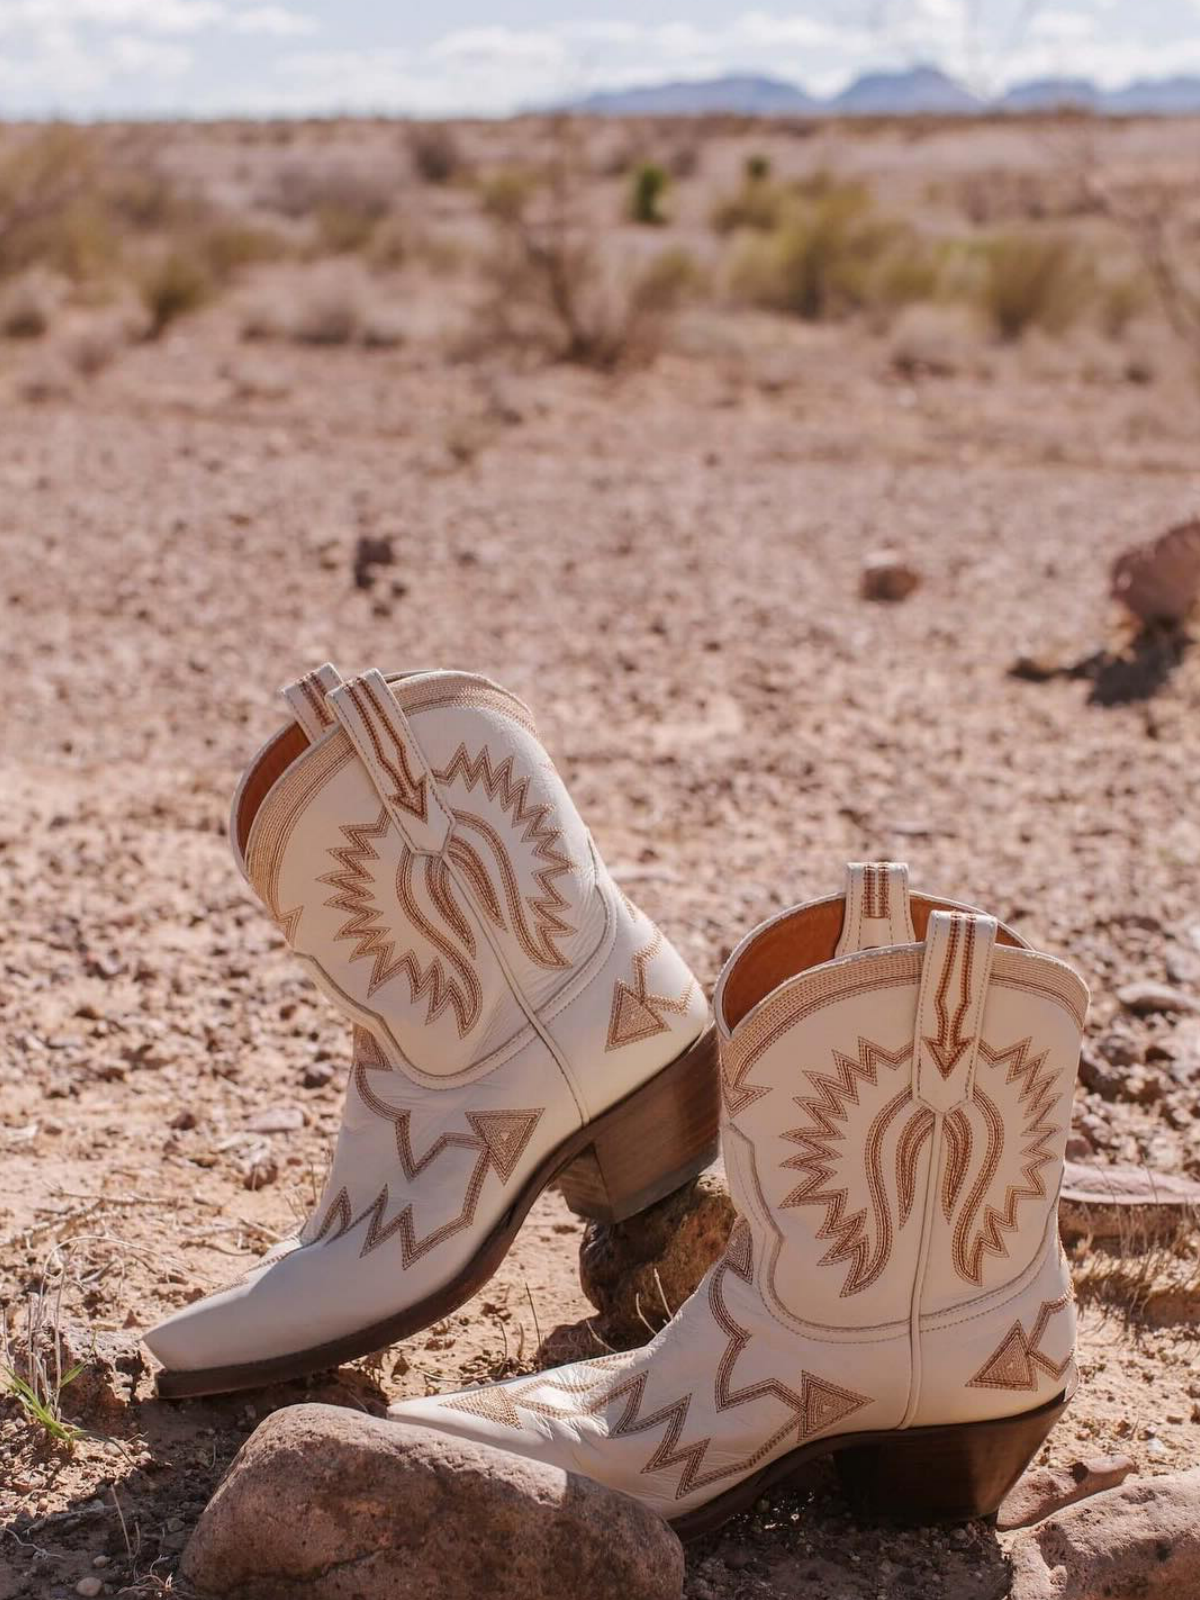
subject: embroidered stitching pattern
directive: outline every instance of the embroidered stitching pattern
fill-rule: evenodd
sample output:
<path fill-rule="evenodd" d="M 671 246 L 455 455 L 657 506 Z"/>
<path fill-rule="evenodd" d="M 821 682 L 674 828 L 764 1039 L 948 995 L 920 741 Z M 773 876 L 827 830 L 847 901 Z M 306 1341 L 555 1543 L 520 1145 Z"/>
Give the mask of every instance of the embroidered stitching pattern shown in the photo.
<path fill-rule="evenodd" d="M 726 1254 L 709 1277 L 708 1297 L 709 1311 L 728 1340 L 714 1377 L 714 1400 L 718 1413 L 765 1398 L 777 1399 L 791 1414 L 751 1455 L 729 1465 L 702 1470 L 712 1441 L 711 1436 L 680 1446 L 694 1394 L 690 1392 L 642 1417 L 641 1413 L 648 1376 L 644 1371 L 631 1375 L 580 1403 L 561 1404 L 531 1398 L 537 1390 L 549 1390 L 568 1398 L 586 1395 L 609 1376 L 608 1358 L 575 1366 L 563 1374 L 543 1375 L 526 1384 L 500 1386 L 457 1397 L 442 1403 L 510 1426 L 523 1427 L 520 1411 L 554 1420 L 596 1415 L 624 1398 L 624 1408 L 608 1434 L 613 1440 L 660 1427 L 665 1431 L 640 1473 L 644 1475 L 681 1468 L 674 1495 L 677 1500 L 730 1476 L 745 1476 L 792 1435 L 796 1444 L 830 1427 L 871 1402 L 869 1398 L 802 1371 L 798 1391 L 771 1377 L 734 1391 L 731 1386 L 737 1361 L 752 1339 L 752 1332 L 738 1323 L 725 1304 L 722 1282 L 729 1271 L 747 1284 L 752 1278 L 752 1241 L 748 1225 L 742 1218 L 732 1232 Z M 603 1367 L 600 1380 L 581 1379 L 569 1375 Z"/>
<path fill-rule="evenodd" d="M 887 865 L 882 863 L 868 863 L 864 865 L 863 880 L 863 904 L 862 913 L 865 918 L 877 920 L 888 919 L 890 915 L 890 880 Z"/>
<path fill-rule="evenodd" d="M 340 831 L 350 842 L 349 846 L 330 847 L 329 853 L 341 864 L 342 871 L 321 876 L 317 881 L 339 891 L 323 904 L 350 913 L 333 938 L 356 941 L 350 962 L 371 958 L 373 965 L 367 992 L 369 997 L 400 972 L 407 978 L 413 1003 L 427 996 L 425 1025 L 435 1022 L 449 1006 L 454 1010 L 459 1036 L 463 1038 L 479 1017 L 482 995 L 478 978 L 440 933 L 417 911 L 411 897 L 411 852 L 404 846 L 397 871 L 396 891 L 404 908 L 439 951 L 451 961 L 460 981 L 448 976 L 437 955 L 424 972 L 411 948 L 395 957 L 396 937 L 380 922 L 384 913 L 374 897 L 374 878 L 365 863 L 381 859 L 371 841 L 386 837 L 392 821 L 385 806 L 373 824 L 342 824 Z"/>
<path fill-rule="evenodd" d="M 844 1297 L 866 1289 L 884 1271 L 891 1254 L 896 1226 L 904 1226 L 912 1208 L 917 1154 L 933 1123 L 925 1108 L 918 1108 L 901 1135 L 896 1156 L 900 1205 L 899 1223 L 894 1225 L 882 1168 L 882 1150 L 887 1129 L 905 1107 L 913 1104 L 910 1084 L 888 1100 L 872 1121 L 865 1141 L 864 1164 L 873 1222 L 874 1246 L 868 1229 L 866 1207 L 846 1215 L 849 1188 L 832 1186 L 847 1154 L 844 1144 L 849 1104 L 858 1105 L 860 1085 L 877 1086 L 879 1062 L 895 1070 L 912 1060 L 912 1044 L 894 1052 L 860 1036 L 857 1060 L 834 1050 L 835 1076 L 807 1070 L 805 1074 L 817 1095 L 794 1101 L 808 1119 L 808 1125 L 785 1131 L 782 1137 L 800 1147 L 800 1153 L 785 1160 L 782 1167 L 806 1174 L 804 1180 L 780 1201 L 780 1209 L 822 1203 L 826 1212 L 815 1237 L 832 1241 L 820 1264 L 851 1263 L 841 1292 Z"/>
<path fill-rule="evenodd" d="M 532 804 L 529 799 L 529 778 L 515 778 L 511 753 L 496 766 L 486 745 L 474 758 L 461 743 L 447 764 L 433 773 L 439 783 L 448 785 L 460 779 L 469 794 L 481 785 L 489 799 L 497 799 L 524 843 L 532 845 L 535 859 L 544 863 L 534 874 L 542 894 L 526 898 L 535 922 L 531 931 L 525 920 L 518 878 L 503 840 L 484 819 L 471 812 L 454 810 L 455 821 L 481 835 L 496 860 L 514 933 L 526 955 L 537 965 L 559 969 L 569 964 L 554 941 L 570 936 L 577 930 L 560 915 L 570 906 L 553 881 L 571 870 L 572 863 L 559 847 L 562 830 L 551 825 L 552 808 L 548 803 Z M 502 911 L 485 866 L 475 849 L 456 830 L 447 849 L 451 858 L 468 875 L 494 925 L 504 928 Z"/>
<path fill-rule="evenodd" d="M 428 820 L 427 782 L 424 774 L 418 779 L 412 773 L 404 743 L 397 734 L 392 718 L 387 714 L 370 682 L 362 678 L 351 681 L 346 687 L 360 717 L 380 765 L 395 785 L 394 793 L 386 797 L 390 802 L 423 822 Z M 387 757 L 380 736 L 380 730 L 389 737 L 394 753 L 394 760 Z"/>
<path fill-rule="evenodd" d="M 973 919 L 957 914 L 951 914 L 945 958 L 934 997 L 934 1004 L 938 1021 L 937 1036 L 925 1036 L 924 1040 L 943 1078 L 947 1080 L 974 1040 L 974 1036 L 962 1036 L 961 1029 L 971 1003 L 971 980 L 976 941 L 976 924 Z M 947 1009 L 947 995 L 965 930 L 965 944 L 962 950 L 959 1003 L 952 1020 Z"/>
<path fill-rule="evenodd" d="M 1056 1362 L 1041 1351 L 1040 1344 L 1051 1319 L 1070 1303 L 1070 1295 L 1065 1295 L 1055 1300 L 1043 1302 L 1031 1333 L 1026 1335 L 1022 1322 L 1018 1319 L 974 1377 L 967 1382 L 967 1387 L 1028 1391 L 1035 1391 L 1039 1386 L 1041 1372 L 1056 1380 L 1064 1376 L 1073 1358 L 1073 1346 L 1061 1362 Z"/>
<path fill-rule="evenodd" d="M 672 998 L 649 992 L 647 968 L 664 943 L 661 930 L 655 928 L 651 941 L 632 955 L 632 984 L 618 979 L 614 986 L 605 1050 L 611 1051 L 669 1030 L 670 1025 L 662 1016 L 663 1011 L 685 1016 L 695 987 L 695 980 L 690 978 L 681 996 Z"/>
<path fill-rule="evenodd" d="M 359 1256 L 363 1258 L 398 1233 L 401 1240 L 402 1266 L 405 1270 L 448 1238 L 471 1226 L 489 1169 L 495 1169 L 503 1186 L 513 1175 L 545 1108 L 465 1113 L 473 1133 L 441 1133 L 420 1157 L 415 1156 L 410 1137 L 411 1112 L 392 1108 L 373 1091 L 366 1077 L 367 1061 L 357 1060 L 353 1071 L 354 1085 L 368 1109 L 393 1125 L 397 1153 L 406 1183 L 411 1185 L 447 1149 L 456 1148 L 478 1152 L 458 1215 L 418 1239 L 411 1199 L 391 1222 L 384 1223 L 390 1196 L 386 1182 L 373 1202 L 354 1217 L 348 1191 L 344 1186 L 327 1209 L 312 1243 L 336 1239 L 367 1220 L 367 1230 Z"/>
<path fill-rule="evenodd" d="M 977 1286 L 982 1283 L 984 1256 L 1006 1257 L 1008 1252 L 1003 1235 L 1016 1230 L 1018 1209 L 1022 1200 L 1047 1198 L 1043 1169 L 1055 1159 L 1046 1143 L 1063 1129 L 1048 1116 L 1061 1095 L 1054 1071 L 1043 1071 L 1048 1051 L 1031 1057 L 1032 1041 L 1029 1037 L 1001 1051 L 979 1039 L 979 1055 L 991 1068 L 1006 1067 L 1005 1084 L 1020 1084 L 1018 1103 L 1024 1110 L 1022 1183 L 1007 1185 L 1002 1206 L 983 1205 L 999 1166 L 1004 1144 L 1004 1121 L 996 1106 L 977 1081 L 972 1099 L 982 1112 L 988 1137 L 983 1163 L 955 1225 L 952 1250 L 955 1268 L 961 1278 Z M 971 1152 L 971 1131 L 961 1110 L 946 1119 L 949 1156 L 943 1180 L 943 1212 L 949 1222 L 969 1168 Z M 973 1232 L 981 1205 L 984 1211 L 977 1230 Z"/>

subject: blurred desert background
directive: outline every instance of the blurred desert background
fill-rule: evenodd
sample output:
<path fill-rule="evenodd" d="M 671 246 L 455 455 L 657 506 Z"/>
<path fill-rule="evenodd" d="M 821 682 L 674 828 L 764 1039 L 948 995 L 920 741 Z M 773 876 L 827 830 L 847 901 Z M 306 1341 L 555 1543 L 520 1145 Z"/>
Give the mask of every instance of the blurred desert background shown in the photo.
<path fill-rule="evenodd" d="M 15 1391 L 0 1400 L 0 1597 L 184 1593 L 172 1576 L 186 1537 L 236 1448 L 268 1410 L 308 1396 L 369 1408 L 619 1343 L 578 1286 L 580 1222 L 546 1195 L 495 1282 L 444 1325 L 317 1382 L 177 1406 L 155 1401 L 137 1331 L 218 1284 L 291 1229 L 313 1198 L 338 1119 L 348 1042 L 233 869 L 223 831 L 240 767 L 282 719 L 275 687 L 329 657 L 344 671 L 454 665 L 487 673 L 526 699 L 608 862 L 710 985 L 741 933 L 781 906 L 836 890 L 846 858 L 908 858 L 918 887 L 980 903 L 1083 971 L 1094 996 L 1068 1155 L 1200 1180 L 1200 664 L 1185 604 L 1199 538 L 1175 542 L 1164 578 L 1145 556 L 1133 607 L 1113 597 L 1113 560 L 1196 517 L 1200 500 L 1200 119 L 1050 114 L 855 118 L 520 116 L 501 122 L 353 119 L 0 128 L 0 724 L 0 1273 L 11 1364 L 50 1325 L 85 1371 L 38 1411 Z M 1200 1440 L 1200 1260 L 1194 1226 L 1174 1218 L 1073 1238 L 1084 1384 L 1044 1460 L 1127 1453 L 1144 1478 L 1194 1465 Z M 787 1596 L 996 1600 L 1008 1591 L 1003 1538 L 986 1528 L 896 1533 L 852 1521 L 832 1477 L 817 1476 L 689 1550 L 689 1600 Z"/>

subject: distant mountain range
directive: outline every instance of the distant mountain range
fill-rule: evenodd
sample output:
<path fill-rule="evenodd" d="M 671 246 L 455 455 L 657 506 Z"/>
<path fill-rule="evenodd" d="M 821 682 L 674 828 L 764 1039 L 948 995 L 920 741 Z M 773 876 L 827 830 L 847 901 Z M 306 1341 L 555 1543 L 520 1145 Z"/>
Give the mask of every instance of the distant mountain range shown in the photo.
<path fill-rule="evenodd" d="M 1103 89 L 1087 79 L 1047 78 L 1016 84 L 997 100 L 984 100 L 934 66 L 920 65 L 904 71 L 864 73 L 834 97 L 822 99 L 809 94 L 802 86 L 766 76 L 743 74 L 703 80 L 674 82 L 594 93 L 565 108 L 587 114 L 618 116 L 695 115 L 714 113 L 766 116 L 886 116 L 920 114 L 965 115 L 996 111 L 1015 113 L 1072 109 L 1104 114 L 1180 115 L 1200 113 L 1200 76 L 1179 76 L 1158 80 L 1139 80 L 1117 90 Z"/>

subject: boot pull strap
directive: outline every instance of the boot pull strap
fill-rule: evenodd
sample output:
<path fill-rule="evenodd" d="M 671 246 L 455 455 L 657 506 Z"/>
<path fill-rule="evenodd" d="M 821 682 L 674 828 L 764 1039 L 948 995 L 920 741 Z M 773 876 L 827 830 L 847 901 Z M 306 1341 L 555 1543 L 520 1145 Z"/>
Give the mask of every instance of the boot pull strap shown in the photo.
<path fill-rule="evenodd" d="M 876 862 L 872 863 L 849 863 L 846 869 L 845 910 L 841 935 L 835 952 L 836 956 L 893 944 L 916 943 L 916 936 L 911 915 L 907 865 L 902 863 Z"/>
<path fill-rule="evenodd" d="M 914 1048 L 916 1059 L 916 1093 L 918 1100 L 935 1110 L 945 1111 L 960 1103 L 972 1089 L 984 1007 L 990 977 L 998 923 L 995 918 L 980 914 L 935 911 L 930 914 L 925 941 L 917 1006 Z"/>
<path fill-rule="evenodd" d="M 434 779 L 401 707 L 381 674 L 373 669 L 333 689 L 326 702 L 350 738 L 387 811 L 412 849 L 420 853 L 439 855 L 448 838 L 454 820 L 439 795 Z"/>
<path fill-rule="evenodd" d="M 341 676 L 331 663 L 327 662 L 279 690 L 296 721 L 307 735 L 310 743 L 315 743 L 334 723 L 335 719 L 326 702 L 326 695 L 342 684 Z"/>

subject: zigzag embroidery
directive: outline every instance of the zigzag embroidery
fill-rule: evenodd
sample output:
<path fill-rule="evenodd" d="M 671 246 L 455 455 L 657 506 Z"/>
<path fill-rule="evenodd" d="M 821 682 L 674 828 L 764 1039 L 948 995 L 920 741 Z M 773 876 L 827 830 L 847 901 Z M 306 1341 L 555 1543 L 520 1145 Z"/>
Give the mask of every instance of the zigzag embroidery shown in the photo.
<path fill-rule="evenodd" d="M 384 1222 L 391 1196 L 386 1182 L 374 1200 L 355 1218 L 347 1189 L 343 1186 L 327 1209 L 313 1244 L 329 1236 L 334 1240 L 366 1220 L 367 1229 L 359 1257 L 365 1256 L 399 1233 L 404 1270 L 443 1241 L 472 1224 L 488 1169 L 494 1168 L 503 1184 L 511 1178 L 545 1108 L 465 1113 L 473 1133 L 441 1133 L 419 1158 L 411 1146 L 411 1112 L 395 1110 L 375 1094 L 365 1074 L 371 1062 L 359 1059 L 354 1066 L 354 1083 L 367 1108 L 393 1124 L 398 1156 L 406 1183 L 411 1184 L 448 1148 L 478 1151 L 459 1214 L 421 1239 L 417 1237 L 411 1200 L 389 1223 Z"/>
<path fill-rule="evenodd" d="M 355 940 L 351 961 L 371 958 L 373 965 L 367 993 L 369 997 L 393 977 L 401 973 L 407 978 L 413 1004 L 428 996 L 425 1023 L 432 1024 L 449 1007 L 453 1008 L 460 1037 L 465 1036 L 478 1017 L 481 1001 L 477 979 L 460 957 L 456 960 L 462 984 L 447 976 L 440 957 L 435 956 L 424 971 L 412 949 L 393 959 L 396 942 L 393 934 L 381 923 L 382 911 L 374 898 L 374 878 L 364 863 L 381 859 L 371 841 L 385 837 L 392 823 L 385 807 L 374 824 L 342 825 L 341 831 L 350 841 L 350 846 L 334 847 L 329 852 L 341 863 L 342 871 L 322 876 L 317 880 L 339 891 L 323 903 L 350 914 L 334 936 L 337 940 Z"/>
<path fill-rule="evenodd" d="M 661 930 L 655 928 L 650 942 L 632 955 L 632 984 L 619 980 L 615 983 L 605 1050 L 610 1051 L 666 1031 L 670 1027 L 661 1014 L 665 1011 L 680 1015 L 686 1014 L 696 982 L 691 978 L 680 997 L 668 997 L 649 992 L 647 968 L 664 942 Z"/>
<path fill-rule="evenodd" d="M 460 778 L 469 793 L 481 784 L 489 799 L 496 799 L 521 834 L 522 843 L 532 845 L 535 858 L 545 863 L 535 874 L 542 895 L 527 898 L 537 926 L 532 936 L 524 924 L 517 878 L 501 840 L 482 818 L 455 811 L 456 821 L 482 833 L 496 855 L 516 933 L 528 955 L 540 965 L 563 968 L 568 962 L 554 942 L 577 931 L 558 913 L 570 907 L 553 880 L 571 870 L 571 861 L 558 847 L 562 830 L 549 824 L 552 808 L 548 803 L 529 804 L 529 778 L 515 778 L 511 753 L 495 767 L 486 745 L 473 759 L 461 743 L 447 765 L 433 774 L 444 785 Z M 471 876 L 493 920 L 503 927 L 499 905 L 477 855 L 460 836 L 451 840 L 450 854 Z"/>
<path fill-rule="evenodd" d="M 859 1105 L 859 1085 L 877 1086 L 879 1062 L 894 1070 L 912 1059 L 911 1043 L 894 1053 L 860 1036 L 857 1061 L 836 1050 L 834 1076 L 809 1071 L 805 1074 L 817 1095 L 794 1101 L 810 1120 L 810 1126 L 786 1131 L 782 1136 L 802 1150 L 782 1165 L 807 1175 L 780 1203 L 783 1208 L 822 1203 L 826 1212 L 816 1238 L 833 1241 L 821 1264 L 851 1263 L 841 1294 L 848 1295 L 866 1288 L 883 1271 L 891 1252 L 894 1231 L 886 1184 L 880 1166 L 883 1138 L 892 1121 L 912 1100 L 909 1084 L 887 1102 L 873 1120 L 867 1135 L 864 1166 L 875 1221 L 876 1241 L 873 1251 L 866 1226 L 867 1208 L 846 1215 L 849 1186 L 833 1187 L 834 1181 L 847 1156 L 844 1147 L 848 1105 Z M 899 1151 L 901 1227 L 907 1221 L 913 1198 L 916 1156 L 933 1123 L 927 1112 L 919 1107 L 901 1136 Z"/>
<path fill-rule="evenodd" d="M 641 1412 L 647 1380 L 645 1372 L 631 1375 L 583 1403 L 564 1405 L 529 1398 L 536 1390 L 553 1390 L 569 1398 L 586 1395 L 609 1376 L 605 1369 L 596 1380 L 547 1375 L 522 1385 L 497 1386 L 456 1397 L 443 1403 L 511 1426 L 522 1427 L 520 1410 L 555 1420 L 594 1415 L 623 1399 L 626 1403 L 609 1436 L 615 1440 L 662 1426 L 664 1433 L 641 1472 L 647 1474 L 681 1468 L 676 1490 L 677 1500 L 724 1478 L 747 1474 L 793 1434 L 797 1444 L 871 1402 L 868 1398 L 802 1372 L 799 1393 L 775 1379 L 763 1380 L 736 1391 L 730 1387 L 735 1365 L 753 1335 L 730 1315 L 721 1288 L 728 1271 L 746 1283 L 752 1279 L 751 1237 L 744 1220 L 731 1235 L 726 1255 L 709 1280 L 709 1302 L 713 1317 L 728 1339 L 715 1379 L 714 1396 L 718 1413 L 767 1397 L 779 1400 L 792 1414 L 748 1457 L 729 1465 L 703 1470 L 712 1440 L 711 1436 L 680 1446 L 693 1397 L 691 1392 L 643 1417 Z M 612 1359 L 603 1358 L 572 1370 L 604 1369 Z"/>
<path fill-rule="evenodd" d="M 1004 1050 L 995 1050 L 980 1038 L 979 1055 L 993 1067 L 1008 1063 L 1007 1084 L 1022 1083 L 1017 1103 L 1025 1105 L 1025 1120 L 1021 1137 L 1028 1140 L 1019 1154 L 1026 1159 L 1022 1172 L 1024 1185 L 1009 1185 L 1001 1209 L 986 1205 L 976 1237 L 968 1243 L 975 1218 L 992 1184 L 1003 1147 L 1003 1118 L 977 1081 L 973 1097 L 982 1111 L 988 1130 L 988 1150 L 981 1170 L 971 1190 L 955 1228 L 953 1249 L 956 1268 L 963 1278 L 978 1286 L 982 1281 L 984 1255 L 1007 1256 L 1007 1246 L 1002 1235 L 1016 1230 L 1018 1206 L 1023 1199 L 1046 1198 L 1042 1169 L 1055 1158 L 1045 1144 L 1062 1129 L 1047 1119 L 1051 1107 L 1058 1102 L 1055 1072 L 1041 1073 L 1049 1051 L 1027 1060 L 1033 1041 L 1028 1037 Z M 959 1112 L 946 1121 L 950 1155 L 943 1195 L 943 1206 L 948 1220 L 967 1171 L 970 1131 Z"/>

